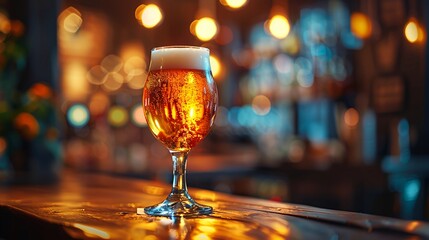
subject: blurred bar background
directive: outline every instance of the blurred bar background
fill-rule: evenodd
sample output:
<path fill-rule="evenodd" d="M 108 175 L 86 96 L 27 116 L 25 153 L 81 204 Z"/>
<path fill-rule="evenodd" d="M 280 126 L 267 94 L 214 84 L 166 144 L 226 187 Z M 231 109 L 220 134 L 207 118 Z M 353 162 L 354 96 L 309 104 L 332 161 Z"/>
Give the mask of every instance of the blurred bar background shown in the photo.
<path fill-rule="evenodd" d="M 162 45 L 200 45 L 211 49 L 211 65 L 219 90 L 220 103 L 212 133 L 189 155 L 188 182 L 189 186 L 254 197 L 342 210 L 362 212 L 411 219 L 429 219 L 429 88 L 427 34 L 429 2 L 421 0 L 304 0 L 186 0 L 178 1 L 156 0 L 123 1 L 105 0 L 0 0 L 0 181 L 6 183 L 52 183 L 59 177 L 63 168 L 91 171 L 170 182 L 171 161 L 167 149 L 154 139 L 146 125 L 141 106 L 141 92 L 144 85 L 151 49 Z"/>

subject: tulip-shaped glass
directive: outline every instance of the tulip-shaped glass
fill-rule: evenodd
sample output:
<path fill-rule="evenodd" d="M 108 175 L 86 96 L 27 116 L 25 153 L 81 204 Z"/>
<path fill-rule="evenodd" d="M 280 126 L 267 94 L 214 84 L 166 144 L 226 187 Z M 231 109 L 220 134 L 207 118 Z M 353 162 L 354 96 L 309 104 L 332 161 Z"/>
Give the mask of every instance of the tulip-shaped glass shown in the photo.
<path fill-rule="evenodd" d="M 212 213 L 212 207 L 199 204 L 188 194 L 186 179 L 186 164 L 189 151 L 207 136 L 214 121 L 218 99 L 217 88 L 211 73 L 210 62 L 209 58 L 210 54 L 209 49 L 203 47 L 187 46 L 169 46 L 154 48 L 151 52 L 151 56 L 148 75 L 143 91 L 142 102 L 147 123 L 152 133 L 171 153 L 173 164 L 173 179 L 171 192 L 164 201 L 154 206 L 144 208 L 145 214 L 157 216 L 184 216 L 206 214 Z"/>

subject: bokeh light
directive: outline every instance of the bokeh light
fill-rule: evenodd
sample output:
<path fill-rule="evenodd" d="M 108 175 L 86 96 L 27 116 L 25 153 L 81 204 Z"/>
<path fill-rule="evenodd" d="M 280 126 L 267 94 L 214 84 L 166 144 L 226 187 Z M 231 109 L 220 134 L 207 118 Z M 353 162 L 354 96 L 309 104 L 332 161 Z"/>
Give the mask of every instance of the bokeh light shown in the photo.
<path fill-rule="evenodd" d="M 283 39 L 287 37 L 290 31 L 290 25 L 288 20 L 285 16 L 281 15 L 277 14 L 279 15 L 274 15 L 268 22 L 267 24 L 268 32 L 274 37 L 278 39 Z"/>
<path fill-rule="evenodd" d="M 30 88 L 29 93 L 32 96 L 38 98 L 44 99 L 48 99 L 52 97 L 53 95 L 51 88 L 47 85 L 43 83 L 36 83 Z"/>
<path fill-rule="evenodd" d="M 127 84 L 129 88 L 133 89 L 138 90 L 142 89 L 144 87 L 145 81 L 147 74 L 148 73 L 144 72 L 145 73 L 139 76 L 128 76 L 127 80 Z"/>
<path fill-rule="evenodd" d="M 265 115 L 269 113 L 271 109 L 271 102 L 268 97 L 267 97 L 263 95 L 257 95 L 259 96 L 255 96 L 252 101 L 252 108 L 255 113 L 259 115 Z"/>
<path fill-rule="evenodd" d="M 423 42 L 424 40 L 424 35 L 425 35 L 424 31 L 422 27 L 415 18 L 411 18 L 407 23 L 404 29 L 404 34 L 407 40 L 411 43 Z"/>
<path fill-rule="evenodd" d="M 412 43 L 417 41 L 418 37 L 418 27 L 416 22 L 412 20 L 407 23 L 407 24 L 404 31 L 406 37 L 408 41 Z"/>
<path fill-rule="evenodd" d="M 66 32 L 71 33 L 76 33 L 80 28 L 83 22 L 83 20 L 81 16 L 81 14 L 76 8 L 72 7 L 69 7 L 63 11 L 62 12 L 59 16 L 58 19 L 59 24 L 61 25 Z"/>
<path fill-rule="evenodd" d="M 90 117 L 88 108 L 85 105 L 81 104 L 75 104 L 68 109 L 67 114 L 67 119 L 70 124 L 71 125 L 75 127 L 80 128 L 86 126 L 89 121 Z"/>
<path fill-rule="evenodd" d="M 108 72 L 100 65 L 95 65 L 97 66 L 93 66 L 87 73 L 86 76 L 89 83 L 96 85 L 100 85 L 104 83 L 106 79 L 105 78 Z"/>
<path fill-rule="evenodd" d="M 296 72 L 296 79 L 298 83 L 301 87 L 307 88 L 312 86 L 314 82 L 314 77 L 313 66 L 310 60 L 304 57 L 300 57 L 295 60 L 295 67 L 294 71 Z"/>
<path fill-rule="evenodd" d="M 351 28 L 351 32 L 357 37 L 363 39 L 368 38 L 372 33 L 372 25 L 371 21 L 368 16 L 364 14 L 359 12 L 356 12 L 351 14 L 350 22 Z"/>
<path fill-rule="evenodd" d="M 4 34 L 8 34 L 10 32 L 11 28 L 11 23 L 9 19 L 6 15 L 1 12 L 0 13 L 0 32 L 2 32 Z"/>
<path fill-rule="evenodd" d="M 95 92 L 90 99 L 89 104 L 89 110 L 91 114 L 91 115 L 96 116 L 101 115 L 106 112 L 110 104 L 110 100 L 108 96 L 105 93 L 101 92 Z"/>
<path fill-rule="evenodd" d="M 104 90 L 109 91 L 115 91 L 119 89 L 120 89 L 123 84 L 124 80 L 124 77 L 120 74 L 116 72 L 111 72 L 107 74 L 106 74 L 103 85 L 102 86 Z"/>
<path fill-rule="evenodd" d="M 142 44 L 141 40 L 137 39 L 135 40 L 128 40 L 121 45 L 120 47 L 118 56 L 126 62 L 127 61 L 132 58 L 139 58 L 143 60 L 145 63 L 145 54 L 146 50 L 145 49 L 144 44 Z"/>
<path fill-rule="evenodd" d="M 301 44 L 300 40 L 296 34 L 292 31 L 291 31 L 286 38 L 282 39 L 281 43 L 280 41 L 280 46 L 282 50 L 290 55 L 296 55 L 299 53 L 300 49 L 300 44 Z"/>
<path fill-rule="evenodd" d="M 123 107 L 118 105 L 116 106 L 111 107 L 108 113 L 108 120 L 111 125 L 116 127 L 120 127 L 125 125 L 128 121 L 128 115 L 127 110 Z"/>
<path fill-rule="evenodd" d="M 421 43 L 425 41 L 425 29 L 424 31 L 423 26 L 419 25 L 418 28 L 418 33 L 419 33 L 417 41 Z"/>
<path fill-rule="evenodd" d="M 17 20 L 13 20 L 12 22 L 11 20 L 11 33 L 14 37 L 15 36 L 19 37 L 23 35 L 25 31 L 25 27 L 23 23 L 21 21 Z"/>
<path fill-rule="evenodd" d="M 137 104 L 132 108 L 131 113 L 131 119 L 132 121 L 135 125 L 140 127 L 145 126 L 147 125 L 142 106 L 141 104 Z"/>
<path fill-rule="evenodd" d="M 210 61 L 211 69 L 213 76 L 215 79 L 220 76 L 222 69 L 222 67 L 219 59 L 214 55 L 210 55 Z"/>
<path fill-rule="evenodd" d="M 126 74 L 126 81 L 129 88 L 134 89 L 139 89 L 143 88 L 144 84 L 147 74 L 146 67 L 147 67 L 146 63 L 143 58 L 137 56 L 133 56 L 126 60 L 124 66 L 124 71 Z"/>
<path fill-rule="evenodd" d="M 147 28 L 153 28 L 157 26 L 162 22 L 163 18 L 163 14 L 160 8 L 155 4 L 149 4 L 140 8 L 141 4 L 136 10 L 136 12 L 138 11 L 140 12 L 140 16 L 138 17 L 141 22 L 142 25 Z"/>
<path fill-rule="evenodd" d="M 32 139 L 38 135 L 39 131 L 39 124 L 37 120 L 32 114 L 24 112 L 18 114 L 14 120 L 14 125 L 17 130 L 24 138 L 28 139 Z"/>
<path fill-rule="evenodd" d="M 293 74 L 293 60 L 286 54 L 278 54 L 273 60 L 273 64 L 275 68 L 279 73 L 286 74 Z"/>
<path fill-rule="evenodd" d="M 64 20 L 64 29 L 68 32 L 72 33 L 76 33 L 79 29 L 81 26 L 83 21 L 80 15 L 79 15 L 75 13 L 70 13 Z"/>
<path fill-rule="evenodd" d="M 126 60 L 124 66 L 124 72 L 129 75 L 134 76 L 142 75 L 144 72 L 146 68 L 146 63 L 141 57 L 133 56 Z"/>
<path fill-rule="evenodd" d="M 140 22 L 141 25 L 141 17 L 143 10 L 146 6 L 145 4 L 140 4 L 140 5 L 136 7 L 134 14 L 135 14 L 135 18 Z"/>
<path fill-rule="evenodd" d="M 225 6 L 227 6 L 233 9 L 238 9 L 244 6 L 248 1 L 246 0 L 220 0 L 220 3 Z"/>
<path fill-rule="evenodd" d="M 103 58 L 103 59 L 101 62 L 101 67 L 102 67 L 108 72 L 116 72 L 120 71 L 123 65 L 122 59 L 116 55 L 110 54 Z"/>
<path fill-rule="evenodd" d="M 348 108 L 344 114 L 344 120 L 345 124 L 349 127 L 356 127 L 359 122 L 359 115 L 358 111 L 354 108 Z"/>
<path fill-rule="evenodd" d="M 87 79 L 87 69 L 85 65 L 81 62 L 77 61 L 74 61 L 63 65 L 63 72 L 62 91 L 65 99 L 76 101 L 81 101 L 85 99 L 89 90 L 89 86 Z"/>
<path fill-rule="evenodd" d="M 207 17 L 203 17 L 196 22 L 195 27 L 195 33 L 198 38 L 202 41 L 208 41 L 214 38 L 216 35 L 218 31 L 218 27 L 216 22 L 213 18 Z"/>
<path fill-rule="evenodd" d="M 196 26 L 199 20 L 200 19 L 194 19 L 196 20 L 192 21 L 189 27 L 189 30 L 192 35 L 196 36 Z"/>

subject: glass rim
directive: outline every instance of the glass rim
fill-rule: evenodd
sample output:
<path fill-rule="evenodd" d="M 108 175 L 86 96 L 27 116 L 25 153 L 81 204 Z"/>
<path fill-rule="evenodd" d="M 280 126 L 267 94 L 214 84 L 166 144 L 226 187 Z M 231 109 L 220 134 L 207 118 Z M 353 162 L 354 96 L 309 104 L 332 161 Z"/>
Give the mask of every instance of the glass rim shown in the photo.
<path fill-rule="evenodd" d="M 206 47 L 190 45 L 168 45 L 166 46 L 161 46 L 153 48 L 152 48 L 151 52 L 155 51 L 171 49 L 188 49 L 203 50 L 209 52 L 210 50 Z"/>

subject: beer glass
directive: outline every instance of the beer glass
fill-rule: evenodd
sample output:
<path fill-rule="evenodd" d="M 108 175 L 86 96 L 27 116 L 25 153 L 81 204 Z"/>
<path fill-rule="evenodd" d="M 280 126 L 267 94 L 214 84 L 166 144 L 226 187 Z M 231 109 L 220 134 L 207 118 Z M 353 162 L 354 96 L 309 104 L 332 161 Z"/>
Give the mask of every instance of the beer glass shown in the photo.
<path fill-rule="evenodd" d="M 155 138 L 163 144 L 170 152 L 173 163 L 172 191 L 164 201 L 156 205 L 144 208 L 145 214 L 157 216 L 185 216 L 207 214 L 212 213 L 212 207 L 197 203 L 188 193 L 186 179 L 186 164 L 189 151 L 207 136 L 214 121 L 218 99 L 217 88 L 211 73 L 209 57 L 209 49 L 203 47 L 189 46 L 168 46 L 155 48 L 151 52 L 151 56 L 148 75 L 143 91 L 143 107 L 148 126 Z"/>

